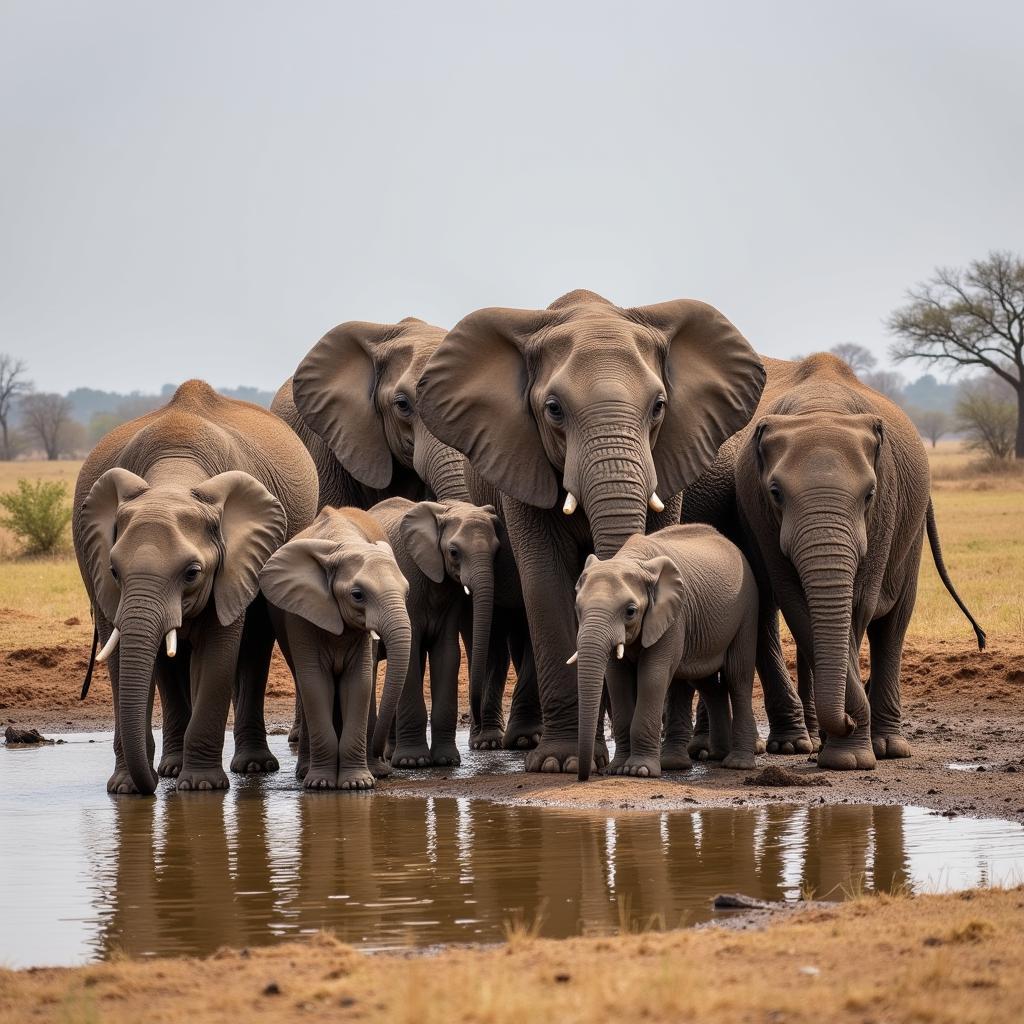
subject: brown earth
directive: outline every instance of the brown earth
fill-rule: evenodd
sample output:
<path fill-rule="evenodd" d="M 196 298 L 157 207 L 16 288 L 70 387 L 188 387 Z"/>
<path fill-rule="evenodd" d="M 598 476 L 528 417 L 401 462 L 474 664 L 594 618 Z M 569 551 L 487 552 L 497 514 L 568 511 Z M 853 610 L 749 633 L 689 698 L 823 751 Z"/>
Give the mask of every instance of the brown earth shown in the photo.
<path fill-rule="evenodd" d="M 838 906 L 816 906 L 745 931 L 721 928 L 549 941 L 514 932 L 504 946 L 446 949 L 433 956 L 365 955 L 323 933 L 305 942 L 241 951 L 223 950 L 206 959 L 116 960 L 83 968 L 0 971 L 0 1020 L 24 1022 L 166 1022 L 387 1020 L 390 1024 L 520 1023 L 534 1018 L 563 1022 L 711 1020 L 798 1024 L 882 1024 L 948 1024 L 1018 1022 L 1024 1005 L 1024 891 L 1017 889 L 917 897 L 866 896 Z"/>

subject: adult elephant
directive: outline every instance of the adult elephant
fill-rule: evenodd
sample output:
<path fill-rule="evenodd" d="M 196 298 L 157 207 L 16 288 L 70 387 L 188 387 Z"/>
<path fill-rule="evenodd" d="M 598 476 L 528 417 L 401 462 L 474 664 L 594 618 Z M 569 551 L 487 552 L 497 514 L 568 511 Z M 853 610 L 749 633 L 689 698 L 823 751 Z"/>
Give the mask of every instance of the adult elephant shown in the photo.
<path fill-rule="evenodd" d="M 420 414 L 431 433 L 468 456 L 471 468 L 502 493 L 501 507 L 521 579 L 537 665 L 543 732 L 539 746 L 527 755 L 527 770 L 578 772 L 576 671 L 564 663 L 575 647 L 574 587 L 588 553 L 610 558 L 628 537 L 678 521 L 681 490 L 708 465 L 723 440 L 746 424 L 760 396 L 765 375 L 759 359 L 737 329 L 713 307 L 688 299 L 626 310 L 589 291 L 573 291 L 543 310 L 483 309 L 469 315 L 454 328 L 428 362 L 417 389 Z M 597 759 L 607 759 L 601 742 Z"/>
<path fill-rule="evenodd" d="M 316 474 L 311 459 L 294 433 L 268 410 L 221 396 L 201 380 L 181 384 L 166 406 L 112 430 L 83 463 L 76 486 L 73 526 L 75 550 L 103 648 L 96 660 L 109 660 L 115 712 L 115 770 L 108 783 L 109 792 L 150 794 L 155 790 L 151 717 L 155 681 L 160 690 L 164 739 L 159 774 L 176 777 L 179 790 L 227 788 L 221 761 L 225 723 L 235 689 L 235 752 L 230 768 L 243 772 L 276 770 L 279 765 L 267 746 L 262 708 L 273 640 L 264 599 L 257 599 L 259 570 L 279 545 L 310 524 L 316 509 Z"/>
<path fill-rule="evenodd" d="M 761 624 L 771 632 L 779 606 L 797 642 L 800 691 L 809 732 L 822 731 L 826 738 L 818 757 L 819 767 L 836 769 L 873 768 L 877 758 L 909 757 L 911 748 L 901 733 L 900 665 L 905 634 L 914 607 L 923 539 L 926 532 L 940 577 L 974 628 L 981 648 L 986 637 L 955 592 L 943 562 L 931 501 L 928 459 L 917 430 L 899 407 L 860 381 L 843 361 L 823 353 L 798 362 L 764 359 L 768 379 L 758 409 L 749 426 L 724 445 L 714 467 L 686 496 L 688 518 L 702 508 L 713 519 L 734 517 L 743 547 L 761 583 L 762 603 L 771 613 Z M 870 643 L 870 679 L 867 694 L 861 682 L 859 652 L 865 633 Z M 779 651 L 773 674 L 787 673 Z M 777 649 L 777 634 L 761 644 Z"/>

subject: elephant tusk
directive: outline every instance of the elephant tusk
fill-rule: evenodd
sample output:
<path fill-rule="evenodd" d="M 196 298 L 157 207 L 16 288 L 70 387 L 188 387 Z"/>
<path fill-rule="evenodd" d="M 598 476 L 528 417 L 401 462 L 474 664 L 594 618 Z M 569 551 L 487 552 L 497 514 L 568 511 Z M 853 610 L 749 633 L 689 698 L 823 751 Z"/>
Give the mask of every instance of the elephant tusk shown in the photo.
<path fill-rule="evenodd" d="M 619 661 L 623 658 L 624 654 L 624 645 L 621 643 L 619 643 L 616 648 L 616 657 Z"/>
<path fill-rule="evenodd" d="M 381 638 L 375 630 L 371 629 L 369 632 L 372 640 L 379 642 Z"/>
<path fill-rule="evenodd" d="M 471 592 L 469 587 L 465 585 L 464 586 L 463 590 L 464 589 L 465 593 L 467 596 L 471 596 Z"/>
<path fill-rule="evenodd" d="M 114 628 L 107 642 L 97 655 L 95 659 L 97 663 L 104 663 L 115 651 L 118 645 L 119 637 L 119 630 Z"/>
<path fill-rule="evenodd" d="M 568 516 L 573 515 L 577 507 L 578 503 L 576 497 L 570 492 L 568 492 L 563 506 L 563 513 Z"/>
<path fill-rule="evenodd" d="M 664 504 L 655 491 L 653 491 L 649 499 L 649 508 L 657 513 L 663 512 L 665 507 Z"/>
<path fill-rule="evenodd" d="M 177 636 L 176 629 L 172 629 L 166 634 L 165 641 L 165 645 L 166 653 L 168 658 L 175 658 L 177 651 Z"/>
<path fill-rule="evenodd" d="M 579 651 L 573 653 L 571 657 L 566 661 L 566 665 L 572 665 L 577 663 L 579 655 Z"/>

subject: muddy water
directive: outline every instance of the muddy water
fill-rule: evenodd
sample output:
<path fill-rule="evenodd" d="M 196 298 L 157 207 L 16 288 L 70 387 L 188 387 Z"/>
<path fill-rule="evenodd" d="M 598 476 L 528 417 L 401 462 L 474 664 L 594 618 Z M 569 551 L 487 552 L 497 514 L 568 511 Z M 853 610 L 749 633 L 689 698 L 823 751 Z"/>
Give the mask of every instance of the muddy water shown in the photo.
<path fill-rule="evenodd" d="M 230 793 L 177 795 L 165 783 L 156 799 L 111 798 L 103 791 L 111 760 L 109 736 L 74 736 L 62 746 L 0 751 L 0 900 L 6 924 L 0 933 L 0 961 L 9 965 L 64 964 L 101 959 L 121 950 L 134 954 L 208 954 L 222 945 L 245 946 L 283 941 L 321 928 L 368 949 L 421 947 L 444 942 L 499 941 L 511 921 L 522 921 L 552 938 L 641 927 L 676 927 L 709 918 L 714 894 L 737 891 L 768 900 L 796 900 L 806 890 L 834 900 L 859 889 L 952 889 L 1024 878 L 1024 827 L 996 820 L 946 819 L 924 809 L 879 806 L 783 807 L 619 813 L 504 806 L 449 798 L 418 799 L 300 792 L 289 770 L 266 779 L 233 779 Z M 489 764 L 517 767 L 515 757 L 470 755 L 459 775 Z M 293 761 L 282 738 L 274 738 L 275 750 L 289 769 Z"/>

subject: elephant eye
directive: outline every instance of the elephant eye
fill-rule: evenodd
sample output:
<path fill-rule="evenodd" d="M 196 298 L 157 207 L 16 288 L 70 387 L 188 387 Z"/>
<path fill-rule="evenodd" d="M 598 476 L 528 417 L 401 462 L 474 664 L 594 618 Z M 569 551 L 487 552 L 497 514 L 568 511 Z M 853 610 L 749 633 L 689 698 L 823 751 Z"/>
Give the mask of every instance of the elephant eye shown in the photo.
<path fill-rule="evenodd" d="M 365 593 L 360 587 L 356 587 L 351 590 L 351 596 L 354 602 L 361 603 L 365 600 Z"/>
<path fill-rule="evenodd" d="M 452 544 L 449 548 L 449 554 L 452 559 L 456 561 L 460 559 L 460 550 L 456 545 Z"/>
<path fill-rule="evenodd" d="M 651 415 L 654 420 L 660 420 L 664 414 L 667 406 L 666 400 L 663 396 L 659 396 L 655 401 L 652 407 Z"/>
<path fill-rule="evenodd" d="M 202 572 L 202 566 L 198 564 L 192 564 L 184 571 L 184 578 L 187 583 L 193 583 L 198 579 Z"/>
<path fill-rule="evenodd" d="M 116 568 L 112 564 L 110 567 L 110 573 L 115 582 L 120 582 L 120 576 Z"/>
<path fill-rule="evenodd" d="M 876 487 L 872 486 L 868 491 L 865 497 L 865 503 L 870 504 L 874 497 L 876 493 Z"/>
<path fill-rule="evenodd" d="M 769 485 L 769 494 L 776 505 L 781 507 L 783 503 L 783 496 L 781 488 L 776 481 L 772 481 Z"/>
<path fill-rule="evenodd" d="M 564 414 L 562 406 L 558 400 L 552 396 L 547 399 L 544 406 L 546 413 L 552 421 L 557 423 L 562 421 Z"/>
<path fill-rule="evenodd" d="M 408 397 L 403 393 L 397 393 L 393 401 L 393 404 L 400 414 L 404 416 L 408 416 L 412 414 L 413 410 L 412 404 Z"/>
<path fill-rule="evenodd" d="M 626 619 L 631 620 L 635 617 L 638 612 L 638 606 L 634 603 L 630 602 L 625 609 L 625 615 Z"/>

